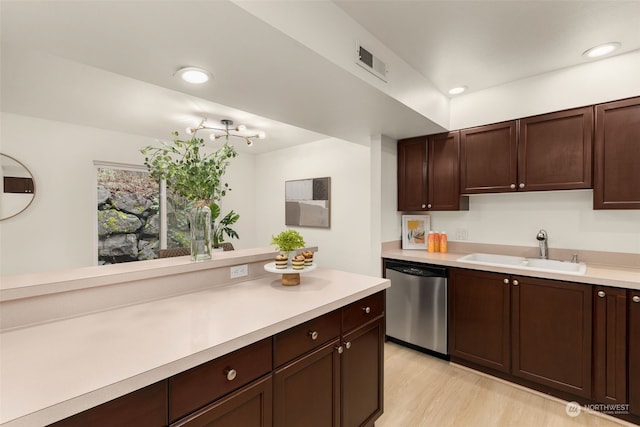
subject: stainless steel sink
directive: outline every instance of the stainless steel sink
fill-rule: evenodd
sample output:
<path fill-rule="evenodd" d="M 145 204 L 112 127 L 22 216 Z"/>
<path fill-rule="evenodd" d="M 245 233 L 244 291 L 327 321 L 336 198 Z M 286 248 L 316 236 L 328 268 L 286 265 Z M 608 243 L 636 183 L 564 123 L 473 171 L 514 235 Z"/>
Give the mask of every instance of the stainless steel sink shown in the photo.
<path fill-rule="evenodd" d="M 474 264 L 494 266 L 514 268 L 518 269 L 556 273 L 579 275 L 584 275 L 586 271 L 586 263 L 576 263 L 554 260 L 501 255 L 480 253 L 473 253 L 456 259 L 457 261 Z"/>

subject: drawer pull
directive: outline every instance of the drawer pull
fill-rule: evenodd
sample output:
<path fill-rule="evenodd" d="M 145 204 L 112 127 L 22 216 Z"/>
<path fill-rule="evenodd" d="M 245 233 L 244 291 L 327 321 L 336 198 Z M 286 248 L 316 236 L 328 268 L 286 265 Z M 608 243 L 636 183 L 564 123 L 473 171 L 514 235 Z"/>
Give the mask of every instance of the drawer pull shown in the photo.
<path fill-rule="evenodd" d="M 351 342 L 345 342 L 344 345 L 347 350 L 351 348 Z"/>
<path fill-rule="evenodd" d="M 597 295 L 599 296 L 597 297 L 604 298 L 606 296 L 605 292 L 601 290 L 602 291 L 598 291 Z"/>
<path fill-rule="evenodd" d="M 519 284 L 518 280 L 513 280 L 512 283 L 514 286 L 518 286 Z"/>
<path fill-rule="evenodd" d="M 640 303 L 640 296 L 635 295 L 635 296 L 632 297 L 632 301 L 635 303 Z"/>
<path fill-rule="evenodd" d="M 237 374 L 237 370 L 233 369 L 230 368 L 226 370 L 226 377 L 228 381 L 232 381 L 236 378 Z"/>
<path fill-rule="evenodd" d="M 509 280 L 510 279 L 506 278 L 504 280 L 503 278 L 503 283 L 508 284 L 509 284 Z"/>
<path fill-rule="evenodd" d="M 308 335 L 309 335 L 312 340 L 317 340 L 318 336 L 319 335 L 317 331 L 309 331 Z"/>
<path fill-rule="evenodd" d="M 371 312 L 371 308 L 368 306 L 361 309 L 365 312 L 363 313 L 369 314 Z"/>
<path fill-rule="evenodd" d="M 336 347 L 337 352 L 340 354 L 341 354 L 345 351 L 344 350 L 343 346 L 340 346 Z"/>

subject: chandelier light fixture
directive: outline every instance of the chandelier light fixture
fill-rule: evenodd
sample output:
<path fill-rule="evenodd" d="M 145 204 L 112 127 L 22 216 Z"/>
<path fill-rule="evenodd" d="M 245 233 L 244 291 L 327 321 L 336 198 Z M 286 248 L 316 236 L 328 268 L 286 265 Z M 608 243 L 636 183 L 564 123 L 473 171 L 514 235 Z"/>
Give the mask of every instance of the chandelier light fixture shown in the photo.
<path fill-rule="evenodd" d="M 225 127 L 222 128 L 210 126 L 206 124 L 206 118 L 195 128 L 187 128 L 186 130 L 188 134 L 193 135 L 200 130 L 209 130 L 214 131 L 209 135 L 210 139 L 214 141 L 220 138 L 225 137 L 228 143 L 229 137 L 241 138 L 246 142 L 248 146 L 252 146 L 254 142 L 254 139 L 266 139 L 266 134 L 262 131 L 247 131 L 247 127 L 241 124 L 234 127 L 234 123 L 232 120 L 226 119 L 221 120 L 221 124 Z"/>

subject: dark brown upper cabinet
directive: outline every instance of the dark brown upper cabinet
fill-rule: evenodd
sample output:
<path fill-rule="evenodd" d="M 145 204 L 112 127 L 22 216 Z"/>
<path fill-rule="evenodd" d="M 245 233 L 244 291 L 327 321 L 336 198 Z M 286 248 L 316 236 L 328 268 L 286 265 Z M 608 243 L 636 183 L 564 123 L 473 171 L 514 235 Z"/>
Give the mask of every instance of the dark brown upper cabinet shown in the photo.
<path fill-rule="evenodd" d="M 468 209 L 468 197 L 460 197 L 459 164 L 460 146 L 459 131 L 412 138 L 398 141 L 398 211 L 456 210 Z"/>
<path fill-rule="evenodd" d="M 516 191 L 517 173 L 517 140 L 516 121 L 510 121 L 467 129 L 460 131 L 461 151 L 460 166 L 461 192 L 471 194 Z"/>
<path fill-rule="evenodd" d="M 461 132 L 461 190 L 462 194 L 526 191 L 557 190 L 591 188 L 592 182 L 593 112 L 593 107 L 583 107 L 463 130 Z"/>
<path fill-rule="evenodd" d="M 640 209 L 640 97 L 596 105 L 595 144 L 594 199 L 594 209 Z"/>
<path fill-rule="evenodd" d="M 521 119 L 519 123 L 518 164 L 518 191 L 560 190 L 569 189 L 586 189 L 592 187 L 593 118 L 593 107 L 585 107 Z"/>

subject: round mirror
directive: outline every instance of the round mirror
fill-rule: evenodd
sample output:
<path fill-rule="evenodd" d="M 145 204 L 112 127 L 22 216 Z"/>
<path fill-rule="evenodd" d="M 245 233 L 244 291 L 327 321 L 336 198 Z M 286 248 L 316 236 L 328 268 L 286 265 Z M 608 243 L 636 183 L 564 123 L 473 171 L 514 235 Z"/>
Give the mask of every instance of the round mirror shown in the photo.
<path fill-rule="evenodd" d="M 33 178 L 28 169 L 21 163 L 15 159 L 5 154 L 0 154 L 0 176 L 2 179 L 0 182 L 0 221 L 10 218 L 17 215 L 26 209 L 33 201 L 35 194 L 35 186 Z"/>

